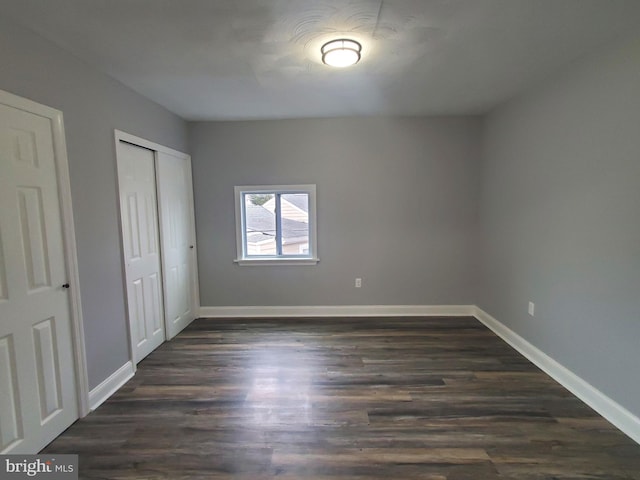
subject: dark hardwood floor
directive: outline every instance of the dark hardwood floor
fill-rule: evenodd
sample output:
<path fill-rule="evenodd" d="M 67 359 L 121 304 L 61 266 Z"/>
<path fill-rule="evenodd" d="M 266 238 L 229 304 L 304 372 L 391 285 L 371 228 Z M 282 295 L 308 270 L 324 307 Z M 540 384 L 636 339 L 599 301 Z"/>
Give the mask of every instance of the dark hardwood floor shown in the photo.
<path fill-rule="evenodd" d="M 79 453 L 81 479 L 222 479 L 351 480 L 382 479 L 461 480 L 640 479 L 640 446 L 627 438 L 473 318 L 336 318 L 332 319 L 198 320 L 172 341 L 164 344 L 140 364 L 136 376 L 100 408 L 75 424 L 45 449 L 46 453 Z"/>

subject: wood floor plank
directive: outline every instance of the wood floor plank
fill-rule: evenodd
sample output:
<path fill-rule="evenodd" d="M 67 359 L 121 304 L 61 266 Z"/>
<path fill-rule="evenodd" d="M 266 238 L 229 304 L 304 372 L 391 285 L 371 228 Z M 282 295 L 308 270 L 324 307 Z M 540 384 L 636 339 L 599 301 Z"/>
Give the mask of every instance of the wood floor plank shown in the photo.
<path fill-rule="evenodd" d="M 397 479 L 442 480 L 640 480 L 640 446 L 629 439 L 473 318 L 409 318 L 254 319 L 199 319 L 140 363 L 136 376 L 93 413 L 73 425 L 45 449 L 45 453 L 79 453 L 81 479 L 356 480 Z"/>

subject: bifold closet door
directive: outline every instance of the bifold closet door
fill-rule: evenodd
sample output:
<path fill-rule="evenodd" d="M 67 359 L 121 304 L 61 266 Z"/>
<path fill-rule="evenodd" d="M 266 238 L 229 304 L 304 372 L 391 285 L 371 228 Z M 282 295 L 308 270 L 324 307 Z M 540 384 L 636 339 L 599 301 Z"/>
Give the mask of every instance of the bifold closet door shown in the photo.
<path fill-rule="evenodd" d="M 189 157 L 181 157 L 162 152 L 157 152 L 157 170 L 161 235 L 162 260 L 164 284 L 166 325 L 167 338 L 172 338 L 195 319 L 197 310 L 197 280 L 195 260 L 195 239 L 191 166 Z"/>
<path fill-rule="evenodd" d="M 139 362 L 161 344 L 165 339 L 162 278 L 156 189 L 155 152 L 151 150 L 119 140 L 117 158 L 119 187 L 127 299 L 133 357 L 135 363 Z"/>

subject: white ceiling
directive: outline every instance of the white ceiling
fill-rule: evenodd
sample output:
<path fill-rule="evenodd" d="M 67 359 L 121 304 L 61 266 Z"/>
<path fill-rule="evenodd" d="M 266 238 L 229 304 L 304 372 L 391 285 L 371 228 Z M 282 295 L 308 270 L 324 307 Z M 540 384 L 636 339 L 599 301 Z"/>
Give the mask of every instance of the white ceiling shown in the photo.
<path fill-rule="evenodd" d="M 391 114 L 420 115 L 482 113 L 587 52 L 639 26 L 640 0 L 0 0 L 0 13 L 29 28 L 182 117 L 193 120 L 288 118 Z M 319 49 L 326 40 L 346 35 L 363 43 L 363 61 L 348 70 L 331 69 L 321 63 Z"/>

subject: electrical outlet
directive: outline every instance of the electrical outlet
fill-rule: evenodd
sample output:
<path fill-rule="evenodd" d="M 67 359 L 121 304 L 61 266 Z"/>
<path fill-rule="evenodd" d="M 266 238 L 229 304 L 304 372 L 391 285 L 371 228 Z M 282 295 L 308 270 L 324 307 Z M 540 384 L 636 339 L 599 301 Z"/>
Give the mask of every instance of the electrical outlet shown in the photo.
<path fill-rule="evenodd" d="M 528 305 L 528 314 L 533 317 L 535 312 L 535 305 L 533 302 L 529 302 Z"/>
<path fill-rule="evenodd" d="M 357 288 L 361 288 L 362 286 L 362 279 L 360 278 L 356 278 L 355 281 L 355 287 Z"/>

